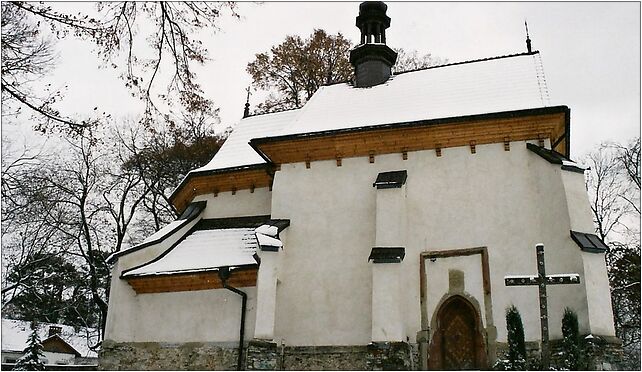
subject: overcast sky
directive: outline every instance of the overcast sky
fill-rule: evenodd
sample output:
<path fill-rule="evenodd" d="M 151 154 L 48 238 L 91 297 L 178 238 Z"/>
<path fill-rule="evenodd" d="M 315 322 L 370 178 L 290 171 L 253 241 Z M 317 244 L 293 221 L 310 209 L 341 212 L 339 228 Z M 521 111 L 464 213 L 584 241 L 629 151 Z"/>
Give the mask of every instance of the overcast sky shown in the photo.
<path fill-rule="evenodd" d="M 604 140 L 624 141 L 640 134 L 640 3 L 624 3 L 469 3 L 387 2 L 391 26 L 386 32 L 389 47 L 429 53 L 453 62 L 522 52 L 526 51 L 524 21 L 528 20 L 533 49 L 540 50 L 552 105 L 568 105 L 571 109 L 571 153 L 577 157 Z M 205 35 L 204 42 L 209 49 L 212 60 L 196 70 L 206 93 L 220 109 L 222 127 L 233 126 L 242 116 L 246 88 L 252 81 L 244 69 L 257 53 L 264 52 L 290 35 L 308 36 L 316 27 L 331 33 L 339 32 L 356 43 L 360 33 L 354 24 L 359 2 L 308 3 L 294 2 L 262 3 L 239 3 L 238 8 L 241 20 L 226 15 L 220 19 L 218 32 Z M 57 85 L 69 85 L 63 109 L 87 114 L 97 106 L 116 117 L 135 116 L 141 113 L 143 105 L 131 98 L 113 70 L 95 68 L 101 64 L 87 43 L 73 40 L 64 40 L 59 43 L 58 66 L 51 77 Z M 76 3 L 67 6 L 81 8 L 92 4 Z"/>

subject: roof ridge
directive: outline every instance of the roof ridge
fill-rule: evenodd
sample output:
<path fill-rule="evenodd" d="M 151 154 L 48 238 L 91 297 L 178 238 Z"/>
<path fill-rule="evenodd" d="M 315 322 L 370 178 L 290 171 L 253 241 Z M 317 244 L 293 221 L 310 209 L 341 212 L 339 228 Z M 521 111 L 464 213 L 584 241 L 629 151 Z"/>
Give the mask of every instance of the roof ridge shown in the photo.
<path fill-rule="evenodd" d="M 241 120 L 248 118 L 262 116 L 266 115 L 275 114 L 291 111 L 298 110 L 303 108 L 303 106 L 301 107 L 291 108 L 279 110 L 278 111 L 268 112 L 263 113 L 251 114 L 245 117 L 241 118 Z"/>
<path fill-rule="evenodd" d="M 539 54 L 539 51 L 534 51 L 532 52 L 527 52 L 498 56 L 469 60 L 450 63 L 419 68 L 395 73 L 393 76 L 397 76 L 402 74 L 432 69 L 451 66 L 458 65 L 474 63 L 507 58 Z"/>

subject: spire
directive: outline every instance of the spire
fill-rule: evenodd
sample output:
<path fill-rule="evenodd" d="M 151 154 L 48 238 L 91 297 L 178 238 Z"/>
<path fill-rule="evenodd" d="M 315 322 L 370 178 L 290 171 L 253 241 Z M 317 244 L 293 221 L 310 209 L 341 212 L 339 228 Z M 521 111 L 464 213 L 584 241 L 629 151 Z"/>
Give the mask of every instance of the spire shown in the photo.
<path fill-rule="evenodd" d="M 528 53 L 532 53 L 531 42 L 529 35 L 527 22 L 525 19 L 526 37 L 527 35 L 526 41 L 527 49 Z"/>
<path fill-rule="evenodd" d="M 386 45 L 386 38 L 385 31 L 390 25 L 390 18 L 386 16 L 387 5 L 379 1 L 367 1 L 360 4 L 359 9 L 359 14 L 356 18 L 356 26 L 361 30 L 361 35 L 360 44 L 355 47 L 350 53 L 350 61 L 355 69 L 355 82 L 357 87 L 369 87 L 383 83 L 388 80 L 391 74 L 391 68 L 396 61 L 397 53 Z"/>
<path fill-rule="evenodd" d="M 245 118 L 249 116 L 249 107 L 250 109 L 249 98 L 251 93 L 250 92 L 250 86 L 248 86 L 247 90 L 246 88 L 247 94 L 246 102 L 245 104 L 243 118 Z"/>

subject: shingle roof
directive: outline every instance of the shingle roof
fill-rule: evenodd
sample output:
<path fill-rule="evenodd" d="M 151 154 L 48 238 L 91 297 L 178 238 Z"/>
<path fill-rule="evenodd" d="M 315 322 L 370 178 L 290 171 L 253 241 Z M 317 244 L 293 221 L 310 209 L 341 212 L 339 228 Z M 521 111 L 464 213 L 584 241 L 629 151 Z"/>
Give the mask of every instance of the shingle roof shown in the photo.
<path fill-rule="evenodd" d="M 539 52 L 535 52 L 456 63 L 401 73 L 390 78 L 386 83 L 367 88 L 357 88 L 345 82 L 321 87 L 301 109 L 248 117 L 241 120 L 219 151 L 208 164 L 189 173 L 196 173 L 265 163 L 264 159 L 247 143 L 252 139 L 295 134 L 301 134 L 396 123 L 545 107 L 550 105 Z"/>
<path fill-rule="evenodd" d="M 286 125 L 291 122 L 301 109 L 293 110 L 248 117 L 241 119 L 217 153 L 209 163 L 202 167 L 192 170 L 190 173 L 230 168 L 265 163 L 265 160 L 255 151 L 248 144 L 252 138 L 271 136 L 277 134 Z"/>
<path fill-rule="evenodd" d="M 444 66 L 404 73 L 392 77 L 386 83 L 368 88 L 357 88 L 347 83 L 321 87 L 304 107 L 294 121 L 285 127 L 278 135 L 299 134 L 385 124 L 499 112 L 542 107 L 549 105 L 545 83 L 538 54 L 521 54 L 505 57 Z"/>
<path fill-rule="evenodd" d="M 258 246 L 254 227 L 205 230 L 196 230 L 188 236 L 166 254 L 146 264 L 123 273 L 123 277 L 181 273 L 212 270 L 226 266 L 240 266 L 257 264 L 253 256 Z"/>

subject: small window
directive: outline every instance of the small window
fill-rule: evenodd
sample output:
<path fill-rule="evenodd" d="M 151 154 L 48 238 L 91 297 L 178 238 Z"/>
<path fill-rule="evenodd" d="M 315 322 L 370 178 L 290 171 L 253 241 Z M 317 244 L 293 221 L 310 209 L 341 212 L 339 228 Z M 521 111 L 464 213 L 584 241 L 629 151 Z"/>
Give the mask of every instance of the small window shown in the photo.
<path fill-rule="evenodd" d="M 609 248 L 599 237 L 594 234 L 590 234 L 573 231 L 570 231 L 571 237 L 580 248 L 584 251 L 594 253 L 603 253 Z"/>
<path fill-rule="evenodd" d="M 373 187 L 376 187 L 377 189 L 400 188 L 405 184 L 407 177 L 407 170 L 397 171 L 385 172 L 379 173 L 376 180 L 373 184 Z"/>

